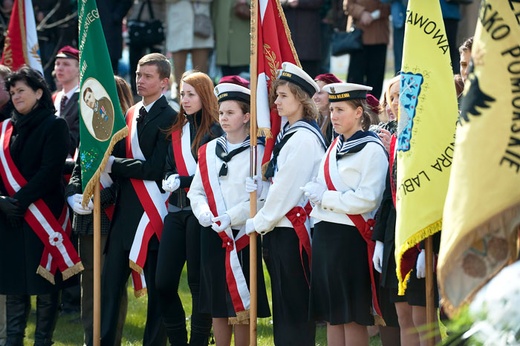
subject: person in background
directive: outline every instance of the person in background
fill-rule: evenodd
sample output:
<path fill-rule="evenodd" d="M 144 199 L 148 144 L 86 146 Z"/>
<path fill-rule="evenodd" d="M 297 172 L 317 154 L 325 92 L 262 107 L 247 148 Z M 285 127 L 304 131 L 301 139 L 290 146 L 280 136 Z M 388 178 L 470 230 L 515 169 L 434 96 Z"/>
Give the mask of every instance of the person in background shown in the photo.
<path fill-rule="evenodd" d="M 212 9 L 211 9 L 215 32 L 215 49 L 216 65 L 220 67 L 222 76 L 235 75 L 248 75 L 250 58 L 249 48 L 250 36 L 250 20 L 234 9 L 241 6 L 245 9 L 249 10 L 250 0 L 219 0 L 212 2 Z"/>
<path fill-rule="evenodd" d="M 101 22 L 110 57 L 112 69 L 115 75 L 119 73 L 118 69 L 119 61 L 122 57 L 123 43 L 123 20 L 132 6 L 133 2 L 132 0 L 104 0 L 100 1 L 96 1 Z"/>
<path fill-rule="evenodd" d="M 79 242 L 79 252 L 85 269 L 81 274 L 81 320 L 84 332 L 84 345 L 89 346 L 93 345 L 93 283 L 94 275 L 93 270 L 94 264 L 93 251 L 94 253 L 92 203 L 85 207 L 81 205 L 83 197 L 81 174 L 81 165 L 78 157 L 68 184 L 65 189 L 65 199 L 74 213 L 73 218 L 73 231 L 77 234 Z M 116 188 L 108 174 L 102 173 L 101 178 L 102 188 L 100 197 L 101 203 L 101 249 L 105 248 L 111 219 L 113 215 L 113 207 L 116 197 Z M 114 76 L 119 100 L 124 115 L 132 105 L 133 96 L 129 84 L 121 76 Z M 127 290 L 123 291 L 115 345 L 121 345 L 123 326 L 126 318 L 127 306 Z M 104 255 L 101 259 L 101 268 L 103 267 Z"/>
<path fill-rule="evenodd" d="M 148 295 L 146 322 L 142 344 L 147 346 L 152 345 L 165 345 L 166 335 L 160 311 L 160 304 L 155 283 L 158 251 L 163 220 L 166 210 L 165 203 L 167 196 L 160 187 L 164 166 L 169 144 L 166 131 L 176 119 L 176 113 L 169 105 L 163 91 L 167 88 L 171 71 L 170 61 L 163 55 L 156 52 L 143 56 L 138 62 L 136 74 L 137 91 L 143 99 L 126 112 L 126 122 L 130 129 L 128 137 L 118 142 L 105 167 L 105 172 L 110 173 L 118 187 L 114 212 L 105 251 L 105 259 L 102 276 L 101 344 L 105 346 L 112 346 L 115 342 L 119 320 L 121 300 L 131 272 L 136 295 L 144 294 L 145 287 Z M 134 258 L 131 248 L 140 255 Z M 144 264 L 138 260 L 145 256 Z"/>
<path fill-rule="evenodd" d="M 207 346 L 211 328 L 211 315 L 200 311 L 201 250 L 200 225 L 208 227 L 213 223 L 209 215 L 197 221 L 186 194 L 192 182 L 197 166 L 197 153 L 200 147 L 211 140 L 222 135 L 223 131 L 218 123 L 218 103 L 213 91 L 213 83 L 207 74 L 197 71 L 185 71 L 180 81 L 180 114 L 168 132 L 171 136 L 172 143 L 164 156 L 165 160 L 164 178 L 162 186 L 164 190 L 171 193 L 168 202 L 168 213 L 165 218 L 158 258 L 156 281 L 162 315 L 170 344 L 177 346 L 188 346 L 185 311 L 178 292 L 183 267 L 187 264 L 187 278 L 192 300 L 191 332 L 189 346 Z"/>
<path fill-rule="evenodd" d="M 392 42 L 393 46 L 394 66 L 394 72 L 395 74 L 399 73 L 401 69 L 404 38 L 406 12 L 408 0 L 381 0 L 382 3 L 390 3 L 390 11 L 392 19 Z"/>
<path fill-rule="evenodd" d="M 2 123 L 2 161 L 8 163 L 2 166 L 2 178 L 0 182 L 0 294 L 7 294 L 7 345 L 23 345 L 26 327 L 31 307 L 31 295 L 36 295 L 36 327 L 34 337 L 35 345 L 48 346 L 53 344 L 52 338 L 58 316 L 59 292 L 62 280 L 80 272 L 83 268 L 78 256 L 68 237 L 66 226 L 68 212 L 64 201 L 62 172 L 69 147 L 69 136 L 66 121 L 55 116 L 55 112 L 50 91 L 42 75 L 37 71 L 25 66 L 9 76 L 6 85 L 9 90 L 14 108 L 10 119 Z M 47 262 L 49 253 L 53 253 L 51 264 Z M 53 272 L 56 265 L 60 271 Z"/>
<path fill-rule="evenodd" d="M 215 44 L 213 29 L 213 23 L 210 22 L 211 29 L 208 37 L 202 37 L 195 34 L 194 29 L 196 15 L 206 16 L 208 21 L 211 21 L 211 6 L 212 0 L 199 0 L 195 1 L 185 0 L 167 0 L 167 20 L 166 51 L 171 52 L 173 61 L 175 81 L 179 91 L 182 75 L 186 70 L 188 54 L 191 55 L 192 68 L 204 73 L 208 73 L 209 67 L 209 59 L 210 53 Z M 250 53 L 247 47 L 244 52 Z M 231 38 L 230 33 L 225 33 Z M 245 42 L 250 42 L 248 37 Z M 247 27 L 247 33 L 249 33 L 249 28 Z"/>
<path fill-rule="evenodd" d="M 460 74 L 462 78 L 463 81 L 465 82 L 468 76 L 468 73 L 471 60 L 471 54 L 473 42 L 473 37 L 468 37 L 459 48 L 459 52 L 460 58 L 459 62 L 460 70 Z"/>
<path fill-rule="evenodd" d="M 348 83 L 332 83 L 323 88 L 329 93 L 331 105 L 331 120 L 338 135 L 323 158 L 317 176 L 301 188 L 314 205 L 311 215 L 316 219 L 313 240 L 313 247 L 310 304 L 309 315 L 317 320 L 327 321 L 327 340 L 329 345 L 369 345 L 368 326 L 373 325 L 375 320 L 371 312 L 378 309 L 375 287 L 375 278 L 371 275 L 372 265 L 367 265 L 370 252 L 369 245 L 373 242 L 366 230 L 373 218 L 381 201 L 384 189 L 384 179 L 388 166 L 387 153 L 377 135 L 368 130 L 371 123 L 371 108 L 366 101 L 367 92 L 373 88 L 367 86 Z"/>
<path fill-rule="evenodd" d="M 5 83 L 9 74 L 12 72 L 8 67 L 4 65 L 0 65 L 0 122 L 10 118 L 11 113 L 12 109 L 12 103 L 10 103 L 10 97 L 9 93 L 6 89 Z M 6 296 L 1 294 L 0 295 L 0 346 L 4 346 L 6 342 Z"/>
<path fill-rule="evenodd" d="M 320 67 L 322 60 L 322 45 L 321 28 L 322 18 L 320 14 L 320 9 L 324 0 L 307 0 L 303 1 L 295 0 L 280 0 L 282 6 L 296 51 L 303 70 L 311 76 L 317 76 L 320 72 Z"/>
<path fill-rule="evenodd" d="M 311 226 L 309 201 L 300 188 L 317 175 L 318 165 L 326 149 L 326 144 L 317 123 L 318 111 L 312 100 L 313 95 L 319 91 L 318 84 L 303 70 L 290 62 L 284 62 L 278 78 L 273 81 L 270 98 L 270 104 L 275 106 L 280 116 L 285 117 L 287 121 L 277 139 L 271 160 L 264 175 L 271 183 L 264 205 L 254 217 L 246 220 L 246 234 L 256 232 L 263 235 L 263 255 L 270 276 L 273 301 L 273 322 L 274 344 L 279 345 L 293 345 L 310 346 L 315 344 L 315 321 L 309 319 L 309 299 L 311 248 Z"/>
<path fill-rule="evenodd" d="M 79 50 L 70 46 L 64 46 L 57 52 L 54 67 L 55 77 L 62 89 L 54 95 L 54 106 L 57 111 L 56 115 L 66 120 L 69 128 L 71 147 L 69 153 L 70 157 L 74 156 L 75 151 L 79 145 L 79 109 L 78 105 L 79 93 Z"/>
<path fill-rule="evenodd" d="M 347 82 L 367 85 L 373 88 L 372 93 L 377 99 L 381 97 L 383 85 L 385 70 L 387 46 L 389 42 L 389 24 L 390 6 L 379 0 L 344 0 L 344 9 L 349 16 L 348 19 L 347 32 L 353 24 L 363 31 L 362 37 L 363 45 L 363 50 L 350 54 L 350 61 L 347 76 Z"/>
<path fill-rule="evenodd" d="M 328 146 L 332 141 L 334 137 L 334 133 L 332 124 L 330 120 L 330 104 L 329 100 L 328 93 L 323 90 L 324 86 L 333 83 L 341 83 L 341 80 L 333 74 L 329 73 L 324 73 L 326 74 L 321 74 L 315 77 L 315 81 L 319 87 L 319 91 L 313 95 L 313 100 L 319 112 L 318 124 Z"/>
<path fill-rule="evenodd" d="M 202 311 L 210 313 L 213 319 L 213 329 L 217 345 L 230 346 L 233 334 L 236 346 L 249 346 L 249 277 L 250 273 L 248 236 L 244 233 L 244 225 L 250 214 L 250 196 L 245 189 L 248 179 L 253 183 L 250 177 L 250 147 L 249 126 L 250 90 L 239 85 L 228 83 L 220 83 L 214 89 L 219 102 L 219 122 L 226 134 L 211 141 L 199 150 L 199 159 L 196 172 L 188 194 L 194 215 L 202 222 L 208 212 L 214 215 L 210 227 L 201 227 L 201 288 L 200 303 Z M 266 317 L 270 315 L 263 273 L 261 257 L 261 238 L 257 243 L 257 289 L 258 317 Z M 263 143 L 259 141 L 257 157 L 257 171 L 261 170 L 261 161 L 264 151 Z M 257 197 L 257 206 L 261 208 L 268 187 L 266 182 L 261 183 L 267 185 Z M 236 251 L 225 246 L 229 241 L 233 241 L 236 247 Z M 235 259 L 239 261 L 240 268 L 229 267 Z"/>
<path fill-rule="evenodd" d="M 459 21 L 461 20 L 460 5 L 455 1 L 440 0 L 441 10 L 450 52 L 450 59 L 452 67 L 453 74 L 457 74 L 460 73 L 459 58 L 457 43 L 457 37 Z"/>

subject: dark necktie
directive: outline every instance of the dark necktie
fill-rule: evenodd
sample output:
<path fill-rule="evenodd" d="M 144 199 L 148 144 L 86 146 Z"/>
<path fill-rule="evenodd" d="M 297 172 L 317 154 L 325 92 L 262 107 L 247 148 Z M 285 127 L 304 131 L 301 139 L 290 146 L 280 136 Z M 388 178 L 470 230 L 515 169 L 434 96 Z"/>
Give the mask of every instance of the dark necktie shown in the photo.
<path fill-rule="evenodd" d="M 139 114 L 136 120 L 139 123 L 144 121 L 148 113 L 143 105 L 139 110 Z"/>
<path fill-rule="evenodd" d="M 64 111 L 66 104 L 68 100 L 68 97 L 65 95 L 63 95 L 60 102 L 60 116 L 63 117 L 64 117 Z"/>

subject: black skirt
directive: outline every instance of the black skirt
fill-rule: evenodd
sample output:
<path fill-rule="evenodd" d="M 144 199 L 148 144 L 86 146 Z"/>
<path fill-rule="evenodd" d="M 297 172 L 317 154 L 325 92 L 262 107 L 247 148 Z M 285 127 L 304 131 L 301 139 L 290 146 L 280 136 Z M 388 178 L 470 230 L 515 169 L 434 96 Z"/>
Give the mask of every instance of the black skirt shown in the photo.
<path fill-rule="evenodd" d="M 326 321 L 333 325 L 355 322 L 361 325 L 374 325 L 374 319 L 372 313 L 372 301 L 367 249 L 366 243 L 356 228 L 352 226 L 321 221 L 315 224 L 312 248 L 310 317 L 319 320 Z"/>
<path fill-rule="evenodd" d="M 221 318 L 236 317 L 236 315 L 229 292 L 226 280 L 226 272 L 225 265 L 226 249 L 222 247 L 222 241 L 219 235 L 210 228 L 201 228 L 201 277 L 200 300 L 200 311 L 204 313 L 210 313 L 213 318 Z M 266 291 L 263 270 L 261 252 L 261 238 L 257 237 L 257 249 L 258 317 L 269 317 L 270 313 Z M 249 287 L 249 254 L 249 246 L 247 246 L 237 254 L 246 280 Z M 238 232 L 234 232 L 234 236 Z"/>

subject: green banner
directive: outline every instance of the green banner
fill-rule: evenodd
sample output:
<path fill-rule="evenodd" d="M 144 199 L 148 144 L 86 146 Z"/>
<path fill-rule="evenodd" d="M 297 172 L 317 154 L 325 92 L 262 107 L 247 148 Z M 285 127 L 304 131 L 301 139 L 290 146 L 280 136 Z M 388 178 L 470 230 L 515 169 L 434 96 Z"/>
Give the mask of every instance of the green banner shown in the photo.
<path fill-rule="evenodd" d="M 79 103 L 80 125 L 80 155 L 82 179 L 85 200 L 91 197 L 96 183 L 99 183 L 99 176 L 103 169 L 115 143 L 126 136 L 128 132 L 117 94 L 112 67 L 97 7 L 95 0 L 78 0 L 79 47 L 80 53 L 80 88 Z"/>

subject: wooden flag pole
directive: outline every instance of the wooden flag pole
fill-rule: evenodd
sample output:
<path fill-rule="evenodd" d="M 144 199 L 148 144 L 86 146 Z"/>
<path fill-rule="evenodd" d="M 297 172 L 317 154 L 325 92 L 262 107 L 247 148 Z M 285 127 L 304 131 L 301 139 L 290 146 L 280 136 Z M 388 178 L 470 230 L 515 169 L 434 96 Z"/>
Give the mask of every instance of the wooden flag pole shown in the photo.
<path fill-rule="evenodd" d="M 93 258 L 94 265 L 93 270 L 93 342 L 94 346 L 100 346 L 101 340 L 101 261 L 101 214 L 100 191 L 100 182 L 98 177 L 95 183 L 94 197 L 93 236 L 94 243 Z"/>
<path fill-rule="evenodd" d="M 251 177 L 256 176 L 257 172 L 257 100 L 256 94 L 257 90 L 257 60 L 258 56 L 256 44 L 257 44 L 257 35 L 258 25 L 257 21 L 258 15 L 258 0 L 251 0 L 250 37 L 250 89 L 251 93 L 250 100 L 250 142 L 251 146 L 250 155 L 250 171 Z M 257 326 L 258 304 L 257 299 L 258 293 L 257 284 L 257 272 L 258 268 L 257 257 L 257 233 L 253 232 L 250 236 L 250 245 L 249 243 L 250 254 L 250 346 L 257 346 Z M 256 215 L 257 207 L 257 198 L 256 190 L 250 194 L 250 216 L 253 217 Z"/>
<path fill-rule="evenodd" d="M 437 319 L 434 299 L 434 272 L 433 267 L 434 263 L 433 258 L 433 239 L 431 235 L 425 239 L 425 267 L 426 275 L 425 279 L 426 301 L 426 321 L 428 333 L 427 346 L 435 346 L 435 330 L 436 332 L 435 324 L 437 323 Z"/>

